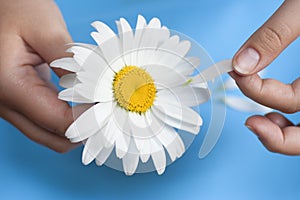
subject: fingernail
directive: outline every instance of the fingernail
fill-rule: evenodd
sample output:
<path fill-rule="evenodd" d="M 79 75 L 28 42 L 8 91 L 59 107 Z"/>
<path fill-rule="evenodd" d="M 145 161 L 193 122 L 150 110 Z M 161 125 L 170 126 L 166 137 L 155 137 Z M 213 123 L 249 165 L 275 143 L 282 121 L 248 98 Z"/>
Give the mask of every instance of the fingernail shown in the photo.
<path fill-rule="evenodd" d="M 254 132 L 253 128 L 251 126 L 247 125 L 245 125 L 250 131 Z"/>
<path fill-rule="evenodd" d="M 253 72 L 259 61 L 260 57 L 259 53 L 254 49 L 252 48 L 246 48 L 239 54 L 236 60 L 237 62 L 235 67 L 235 70 L 242 74 L 248 74 L 252 72 Z"/>

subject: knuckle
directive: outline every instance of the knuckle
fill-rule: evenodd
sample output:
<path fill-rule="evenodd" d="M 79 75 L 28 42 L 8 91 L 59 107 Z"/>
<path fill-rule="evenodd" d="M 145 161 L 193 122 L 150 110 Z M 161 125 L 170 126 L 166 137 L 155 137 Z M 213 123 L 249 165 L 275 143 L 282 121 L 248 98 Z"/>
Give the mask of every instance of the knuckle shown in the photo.
<path fill-rule="evenodd" d="M 291 33 L 291 30 L 286 24 L 283 23 L 279 24 L 275 27 L 267 26 L 262 28 L 258 39 L 260 51 L 261 52 L 268 55 L 268 54 L 272 54 L 276 53 L 282 49 L 286 43 L 286 39 L 290 37 Z"/>

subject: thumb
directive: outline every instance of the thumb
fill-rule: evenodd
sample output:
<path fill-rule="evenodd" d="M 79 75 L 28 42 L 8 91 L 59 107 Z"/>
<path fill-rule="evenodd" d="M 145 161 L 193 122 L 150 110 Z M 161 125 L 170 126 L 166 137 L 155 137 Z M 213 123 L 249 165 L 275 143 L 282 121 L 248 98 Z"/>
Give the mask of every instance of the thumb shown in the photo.
<path fill-rule="evenodd" d="M 267 66 L 293 41 L 297 38 L 300 32 L 300 12 L 299 14 L 300 1 L 296 0 L 286 0 L 280 7 L 271 17 L 268 21 L 259 28 L 246 42 L 239 50 L 235 55 L 233 61 L 234 69 L 238 74 L 243 75 L 248 75 L 253 74 L 258 72 Z"/>

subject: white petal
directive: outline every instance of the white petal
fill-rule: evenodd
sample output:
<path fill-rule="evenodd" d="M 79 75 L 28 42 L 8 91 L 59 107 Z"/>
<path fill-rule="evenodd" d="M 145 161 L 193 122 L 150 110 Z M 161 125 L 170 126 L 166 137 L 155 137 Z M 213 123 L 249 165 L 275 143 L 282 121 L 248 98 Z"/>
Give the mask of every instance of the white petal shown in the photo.
<path fill-rule="evenodd" d="M 89 82 L 92 84 L 96 85 L 101 78 L 105 75 L 105 72 L 110 70 L 111 72 L 111 76 L 114 76 L 114 74 L 109 68 L 109 67 L 103 57 L 99 56 L 97 53 L 93 52 L 91 52 L 91 53 L 87 59 L 82 66 L 83 70 L 79 72 L 77 72 L 77 77 L 82 83 Z"/>
<path fill-rule="evenodd" d="M 101 35 L 102 40 L 98 41 L 96 41 L 100 47 L 100 43 L 101 44 L 107 40 L 108 40 L 115 36 L 115 34 L 113 30 L 107 25 L 104 23 L 100 21 L 96 21 L 91 24 Z"/>
<path fill-rule="evenodd" d="M 152 48 L 157 47 L 158 41 L 156 36 L 158 36 L 159 31 L 161 27 L 161 24 L 159 19 L 157 18 L 152 18 L 148 25 L 144 30 L 140 43 L 139 47 L 142 48 Z"/>
<path fill-rule="evenodd" d="M 144 17 L 140 15 L 138 15 L 138 17 L 135 30 L 134 39 L 132 47 L 133 50 L 131 54 L 131 63 L 133 63 L 137 66 L 138 66 L 137 59 L 137 51 L 143 34 L 144 30 L 145 27 L 147 26 L 146 21 Z"/>
<path fill-rule="evenodd" d="M 124 171 L 126 175 L 133 175 L 137 168 L 139 161 L 139 154 L 137 149 L 133 140 L 131 140 L 129 147 L 128 153 L 124 156 L 122 160 L 123 166 Z"/>
<path fill-rule="evenodd" d="M 158 90 L 167 88 L 167 89 L 181 85 L 182 85 L 188 81 L 188 78 L 177 72 L 176 71 L 164 66 L 154 65 L 144 66 L 145 69 L 151 76 L 153 78 L 155 82 L 155 84 Z"/>
<path fill-rule="evenodd" d="M 149 139 L 153 137 L 154 136 L 152 130 L 150 129 L 150 125 L 144 114 L 141 115 L 136 113 L 130 112 L 129 115 L 129 123 L 133 139 L 134 140 L 142 161 L 145 162 L 149 159 L 150 155 L 150 148 Z"/>
<path fill-rule="evenodd" d="M 157 117 L 162 121 L 173 127 L 175 127 L 182 130 L 185 130 L 191 133 L 196 134 L 198 133 L 202 124 L 202 119 L 197 112 L 196 112 L 190 108 L 185 106 L 180 106 L 172 104 L 157 100 L 155 103 L 153 107 L 153 112 L 155 115 Z"/>
<path fill-rule="evenodd" d="M 174 68 L 175 72 L 176 70 L 177 72 L 187 76 L 192 74 L 195 70 L 196 69 L 199 67 L 200 63 L 200 59 L 196 57 L 189 57 L 181 60 Z"/>
<path fill-rule="evenodd" d="M 129 144 L 131 139 L 130 136 L 127 135 L 121 132 L 117 132 L 116 135 L 116 156 L 119 158 L 123 158 L 126 154 L 128 151 Z M 120 134 L 121 133 L 123 134 Z"/>
<path fill-rule="evenodd" d="M 179 37 L 177 36 L 173 36 L 168 40 L 164 42 L 156 51 L 157 56 L 158 54 L 157 62 L 159 65 L 166 66 L 170 68 L 172 68 L 179 64 L 185 56 L 189 50 L 191 46 L 191 43 L 188 41 L 183 41 L 179 42 Z"/>
<path fill-rule="evenodd" d="M 55 60 L 52 62 L 50 64 L 51 67 L 64 69 L 68 71 L 75 72 L 79 71 L 81 68 L 77 62 L 72 58 L 66 57 L 67 58 L 63 58 Z"/>
<path fill-rule="evenodd" d="M 148 141 L 149 139 L 132 138 L 132 140 L 134 140 L 137 150 L 139 153 L 139 155 L 143 163 L 147 162 L 150 157 L 150 148 L 151 148 L 148 143 Z"/>
<path fill-rule="evenodd" d="M 68 138 L 73 142 L 79 142 L 84 140 L 88 138 L 94 134 L 102 128 L 111 114 L 112 108 L 112 103 L 110 102 L 108 103 L 99 103 L 87 110 L 74 121 L 67 130 L 65 134 L 67 138 Z"/>
<path fill-rule="evenodd" d="M 160 42 L 160 33 L 162 32 L 160 20 L 156 18 L 152 18 L 147 27 L 144 28 L 143 33 L 138 46 L 137 59 L 137 66 L 141 66 L 151 64 L 153 64 L 153 60 L 154 54 L 159 42 Z"/>
<path fill-rule="evenodd" d="M 152 139 L 151 142 L 151 146 L 155 148 L 153 149 L 159 149 L 159 150 L 151 153 L 151 157 L 153 161 L 155 167 L 158 174 L 160 175 L 165 171 L 166 165 L 166 157 L 164 149 L 160 143 L 156 140 Z"/>
<path fill-rule="evenodd" d="M 168 130 L 164 129 L 164 131 L 160 133 L 157 137 L 167 150 L 169 154 L 172 161 L 173 161 L 177 160 L 175 159 L 181 157 L 185 150 L 184 144 L 181 138 L 180 137 L 173 128 L 169 127 L 168 126 Z M 175 137 L 173 138 L 170 137 Z"/>
<path fill-rule="evenodd" d="M 113 149 L 114 146 L 113 145 L 107 148 L 104 147 L 99 153 L 96 158 L 96 164 L 99 166 L 103 165 L 111 153 Z"/>
<path fill-rule="evenodd" d="M 200 130 L 200 126 L 197 126 L 189 124 L 185 122 L 183 122 L 177 119 L 173 118 L 169 116 L 167 116 L 159 111 L 155 110 L 154 113 L 157 118 L 162 121 L 168 125 L 178 129 L 183 130 L 189 132 L 193 134 L 198 134 Z"/>
<path fill-rule="evenodd" d="M 94 32 L 91 34 L 92 36 L 99 46 L 107 62 L 115 72 L 117 72 L 122 68 L 126 65 L 125 64 L 122 59 L 121 52 L 120 42 L 118 37 L 117 36 L 107 25 L 102 22 L 98 22 L 91 23 L 98 31 L 99 32 Z"/>
<path fill-rule="evenodd" d="M 140 114 L 132 112 L 129 112 L 129 124 L 132 131 L 132 136 L 135 138 L 147 138 L 152 136 L 153 135 L 151 131 L 149 129 L 150 125 L 148 123 L 144 114 Z"/>
<path fill-rule="evenodd" d="M 105 69 L 109 68 L 108 64 L 107 64 L 105 59 L 101 56 L 95 52 L 91 52 L 87 58 L 86 59 L 86 60 L 82 65 L 83 70 L 91 74 L 95 74 L 99 76 Z"/>
<path fill-rule="evenodd" d="M 105 36 L 104 39 L 101 34 L 96 32 L 93 32 L 91 35 L 98 44 L 108 65 L 110 66 L 113 71 L 117 72 L 122 69 L 125 65 L 125 64 L 122 57 L 120 43 L 119 38 L 115 35 L 110 38 L 111 39 L 106 40 Z"/>
<path fill-rule="evenodd" d="M 107 148 L 113 145 L 117 146 L 116 147 L 116 154 L 118 158 L 122 158 L 128 151 L 130 140 L 130 131 L 128 123 L 128 116 L 125 110 L 119 107 L 120 106 L 115 106 L 113 110 L 113 113 L 105 127 L 103 128 L 104 142 L 104 146 Z"/>
<path fill-rule="evenodd" d="M 122 33 L 122 29 L 121 24 L 119 20 L 117 20 L 115 21 L 117 28 L 120 39 L 121 44 L 122 42 L 122 38 L 120 36 Z"/>
<path fill-rule="evenodd" d="M 78 103 L 93 103 L 95 102 L 91 100 L 84 97 L 75 91 L 74 88 L 69 88 L 67 89 L 66 89 L 60 92 L 58 96 L 59 99 L 66 101 Z"/>
<path fill-rule="evenodd" d="M 131 139 L 131 135 L 130 128 L 128 122 L 128 114 L 126 110 L 117 106 L 115 109 L 114 113 L 113 113 L 115 120 L 114 120 L 116 128 L 115 133 L 115 138 L 116 154 L 118 158 L 123 158 L 128 151 L 129 145 Z"/>
<path fill-rule="evenodd" d="M 221 74 L 229 72 L 233 70 L 232 64 L 232 60 L 230 59 L 228 60 L 224 60 L 217 63 L 200 72 L 200 74 L 193 77 L 193 79 L 192 83 L 200 83 L 207 82 L 212 80 L 216 77 L 221 75 Z"/>
<path fill-rule="evenodd" d="M 86 165 L 93 161 L 99 153 L 103 148 L 103 133 L 100 131 L 88 138 L 87 142 L 85 144 L 84 149 L 82 155 L 82 162 L 85 166 Z"/>
<path fill-rule="evenodd" d="M 224 85 L 224 89 L 227 90 L 239 89 L 238 88 L 238 87 L 234 79 L 230 77 L 226 80 L 228 81 L 225 81 Z"/>
<path fill-rule="evenodd" d="M 272 110 L 272 109 L 257 103 L 249 99 L 245 98 L 243 98 L 235 96 L 226 96 L 224 102 L 229 106 L 237 110 L 247 112 L 260 112 L 264 113 L 271 112 Z"/>
<path fill-rule="evenodd" d="M 160 53 L 162 52 L 157 51 L 158 46 L 162 43 L 168 38 L 169 34 L 169 30 L 166 28 L 158 28 L 161 24 L 155 25 L 151 28 L 150 23 L 148 27 L 144 29 L 142 37 L 139 44 L 138 49 L 136 49 L 136 57 L 137 55 L 136 61 L 136 65 L 141 67 L 145 65 L 148 65 L 157 64 L 158 59 L 161 57 Z M 156 28 L 154 27 L 159 26 Z"/>
<path fill-rule="evenodd" d="M 73 46 L 77 46 L 85 48 L 91 50 L 91 51 L 96 53 L 100 56 L 103 56 L 103 52 L 102 54 L 100 47 L 99 49 L 99 46 L 90 44 L 80 43 L 72 43 L 69 45 Z"/>
<path fill-rule="evenodd" d="M 164 122 L 161 121 L 154 118 L 153 121 L 154 122 L 151 128 L 155 130 L 155 136 L 167 150 L 169 154 L 172 161 L 179 157 L 184 153 L 185 149 L 183 142 L 177 132 L 171 127 L 167 125 L 163 125 Z M 155 124 L 161 124 L 157 126 L 160 127 L 162 128 L 157 128 Z"/>
<path fill-rule="evenodd" d="M 113 90 L 112 85 L 115 73 L 109 68 L 107 68 L 100 74 L 98 78 L 97 83 L 84 81 L 86 82 L 77 84 L 74 88 L 76 91 L 84 97 L 88 99 L 92 100 L 95 102 L 105 102 L 112 101 L 113 99 Z M 82 77 L 84 76 L 79 76 Z"/>
<path fill-rule="evenodd" d="M 161 29 L 161 30 L 157 39 L 158 39 L 158 46 L 159 46 L 164 42 L 170 37 L 170 33 L 169 29 L 165 26 L 164 25 Z"/>
<path fill-rule="evenodd" d="M 59 81 L 59 85 L 65 88 L 70 88 L 75 86 L 73 85 L 75 85 L 80 82 L 79 81 L 76 77 L 76 74 L 74 73 L 69 73 L 71 74 L 67 74 L 61 77 Z"/>
<path fill-rule="evenodd" d="M 67 49 L 66 53 L 67 52 L 75 54 L 73 55 L 73 59 L 81 66 L 82 66 L 93 51 L 85 47 L 79 46 L 73 46 L 68 49 Z"/>
<path fill-rule="evenodd" d="M 121 18 L 120 21 L 120 27 L 122 32 L 120 34 L 120 38 L 122 42 L 121 45 L 122 43 L 123 56 L 125 64 L 129 66 L 135 64 L 131 62 L 131 53 L 133 49 L 134 37 L 132 29 L 128 22 L 123 18 Z"/>
<path fill-rule="evenodd" d="M 162 90 L 157 93 L 157 97 L 158 97 L 160 101 L 165 101 L 163 102 L 168 103 L 178 101 L 182 104 L 189 107 L 196 106 L 207 101 L 210 97 L 209 89 L 205 88 L 192 87 L 188 85 L 186 86 L 179 87 L 168 89 L 170 90 Z"/>
<path fill-rule="evenodd" d="M 96 102 L 100 102 L 100 101 L 97 97 L 96 99 L 95 92 L 96 94 L 95 89 L 96 91 L 95 86 L 96 88 L 95 84 L 84 82 L 85 83 L 80 83 L 74 86 L 74 90 L 79 94 L 85 98 L 90 100 L 91 101 Z"/>
<path fill-rule="evenodd" d="M 116 129 L 113 117 L 110 117 L 110 118 L 107 123 L 104 127 L 103 130 L 104 142 L 104 146 L 107 148 L 113 145 L 115 145 L 115 129 Z"/>
<path fill-rule="evenodd" d="M 181 103 L 175 104 L 178 102 L 168 102 L 160 101 L 159 98 L 154 103 L 153 109 L 158 110 L 162 113 L 166 114 L 166 115 L 183 122 L 187 123 L 191 125 L 200 126 L 202 125 L 202 120 L 198 113 L 192 109 L 186 106 L 179 104 Z"/>
<path fill-rule="evenodd" d="M 103 102 L 105 101 L 109 101 L 113 99 L 113 81 L 115 74 L 113 71 L 108 68 L 108 69 L 103 72 L 99 78 L 99 80 L 97 84 L 96 92 L 95 94 L 99 100 Z"/>
<path fill-rule="evenodd" d="M 138 15 L 136 27 L 136 31 L 138 29 L 143 29 L 147 24 L 145 19 L 142 15 Z"/>

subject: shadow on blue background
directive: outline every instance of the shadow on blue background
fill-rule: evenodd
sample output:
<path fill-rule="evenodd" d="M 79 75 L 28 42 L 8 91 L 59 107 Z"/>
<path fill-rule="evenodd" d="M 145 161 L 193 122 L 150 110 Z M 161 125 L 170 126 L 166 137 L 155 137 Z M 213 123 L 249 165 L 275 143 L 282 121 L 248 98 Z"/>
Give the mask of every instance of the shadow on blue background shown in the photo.
<path fill-rule="evenodd" d="M 297 199 L 300 195 L 300 189 L 299 157 L 291 157 L 274 154 L 267 152 L 255 137 L 245 128 L 243 124 L 249 113 L 241 113 L 228 109 L 227 116 L 223 132 L 219 142 L 211 154 L 203 160 L 198 160 L 198 152 L 208 125 L 204 124 L 202 131 L 183 157 L 167 168 L 165 173 L 160 177 L 155 173 L 139 174 L 127 178 L 123 173 L 104 167 L 97 167 L 93 164 L 86 166 L 81 165 L 81 147 L 65 155 L 57 154 L 28 140 L 12 126 L 2 120 L 0 122 L 1 137 L 0 144 L 1 155 L 0 174 L 0 189 L 1 199 L 129 199 L 276 199 Z M 232 57 L 241 44 L 276 10 L 280 3 L 269 0 L 265 1 L 246 1 L 230 0 L 225 2 L 214 0 L 210 1 L 146 0 L 79 1 L 59 0 L 57 2 L 63 13 L 74 41 L 81 42 L 94 43 L 88 35 L 92 29 L 89 24 L 95 20 L 101 20 L 115 28 L 114 21 L 120 17 L 125 17 L 134 25 L 138 14 L 143 14 L 148 20 L 152 17 L 157 16 L 170 28 L 188 35 L 205 47 L 215 61 Z M 267 75 L 289 83 L 300 75 L 296 68 L 300 61 L 299 56 L 300 48 L 299 41 L 295 41 L 269 68 Z M 205 123 L 209 116 L 209 105 L 205 104 L 200 108 Z M 288 115 L 293 120 L 299 122 L 299 115 Z"/>

